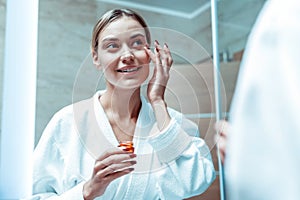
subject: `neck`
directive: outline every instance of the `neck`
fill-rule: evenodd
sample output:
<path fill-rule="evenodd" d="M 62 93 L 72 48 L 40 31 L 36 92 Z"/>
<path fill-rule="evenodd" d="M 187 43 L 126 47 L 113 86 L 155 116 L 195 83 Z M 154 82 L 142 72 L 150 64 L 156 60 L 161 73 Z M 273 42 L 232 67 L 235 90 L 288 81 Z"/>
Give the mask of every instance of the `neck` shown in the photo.
<path fill-rule="evenodd" d="M 132 119 L 133 118 L 137 119 L 140 109 L 141 105 L 140 92 L 140 88 L 132 89 L 126 89 L 113 87 L 107 87 L 107 91 L 100 97 L 100 101 L 106 113 L 113 113 L 114 116 L 119 116 L 117 117 L 121 119 L 124 118 L 128 118 Z"/>

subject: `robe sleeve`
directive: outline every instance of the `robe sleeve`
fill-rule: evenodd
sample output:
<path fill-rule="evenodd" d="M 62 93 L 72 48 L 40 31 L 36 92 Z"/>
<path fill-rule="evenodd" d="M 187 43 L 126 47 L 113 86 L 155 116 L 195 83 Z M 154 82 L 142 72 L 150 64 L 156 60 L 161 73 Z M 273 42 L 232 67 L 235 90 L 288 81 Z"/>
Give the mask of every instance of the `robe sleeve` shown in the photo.
<path fill-rule="evenodd" d="M 56 114 L 50 121 L 43 133 L 43 134 L 34 152 L 33 182 L 33 196 L 25 199 L 36 200 L 41 200 L 45 199 L 50 200 L 83 200 L 82 194 L 82 190 L 84 182 L 78 175 L 67 177 L 66 172 L 68 169 L 66 166 L 66 161 L 64 157 L 63 151 L 61 150 L 60 146 L 56 140 L 56 134 L 63 132 L 62 124 L 61 120 Z"/>
<path fill-rule="evenodd" d="M 192 122 L 187 119 L 183 119 L 183 123 L 179 124 L 175 119 L 172 119 L 168 127 L 162 131 L 150 137 L 148 141 L 156 152 L 158 159 L 166 167 L 162 167 L 156 174 L 156 180 L 158 191 L 160 189 L 161 199 L 182 199 L 201 194 L 206 190 L 215 179 L 216 175 L 211 157 L 210 151 L 204 140 L 200 138 L 198 128 Z"/>

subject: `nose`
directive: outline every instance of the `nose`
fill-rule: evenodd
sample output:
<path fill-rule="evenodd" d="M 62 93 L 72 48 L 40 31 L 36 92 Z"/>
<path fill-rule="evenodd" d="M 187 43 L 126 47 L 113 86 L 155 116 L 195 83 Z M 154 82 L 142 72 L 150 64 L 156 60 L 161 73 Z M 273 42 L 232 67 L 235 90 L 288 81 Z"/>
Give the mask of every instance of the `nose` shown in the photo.
<path fill-rule="evenodd" d="M 134 61 L 134 55 L 130 52 L 128 51 L 124 53 L 121 57 L 121 61 L 124 63 L 129 63 Z"/>
<path fill-rule="evenodd" d="M 123 63 L 134 62 L 134 56 L 130 48 L 125 44 L 124 44 L 123 48 L 123 52 L 121 56 L 121 58 L 120 58 Z"/>

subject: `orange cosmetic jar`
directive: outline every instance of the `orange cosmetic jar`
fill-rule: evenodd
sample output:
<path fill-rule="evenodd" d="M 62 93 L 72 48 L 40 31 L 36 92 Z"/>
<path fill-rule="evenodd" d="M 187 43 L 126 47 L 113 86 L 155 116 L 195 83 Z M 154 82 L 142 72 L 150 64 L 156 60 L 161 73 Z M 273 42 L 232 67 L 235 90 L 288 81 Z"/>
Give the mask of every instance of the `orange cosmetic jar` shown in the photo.
<path fill-rule="evenodd" d="M 118 147 L 125 147 L 124 150 L 125 151 L 127 151 L 133 153 L 134 152 L 134 148 L 133 143 L 132 141 L 122 141 L 121 143 L 120 141 Z"/>

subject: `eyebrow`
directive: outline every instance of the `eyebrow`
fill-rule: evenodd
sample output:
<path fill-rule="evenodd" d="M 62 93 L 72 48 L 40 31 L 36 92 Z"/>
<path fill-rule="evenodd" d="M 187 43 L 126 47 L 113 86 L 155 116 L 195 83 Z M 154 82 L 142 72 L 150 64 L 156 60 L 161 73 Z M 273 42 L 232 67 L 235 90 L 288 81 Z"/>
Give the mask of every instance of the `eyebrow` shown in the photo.
<path fill-rule="evenodd" d="M 133 39 L 140 36 L 145 38 L 145 35 L 141 33 L 137 33 L 133 35 L 129 38 L 132 39 Z"/>
<path fill-rule="evenodd" d="M 101 42 L 112 41 L 118 41 L 119 39 L 112 36 L 109 36 L 103 39 L 102 40 Z"/>
<path fill-rule="evenodd" d="M 101 42 L 112 41 L 119 41 L 119 39 L 113 36 L 108 36 L 104 38 L 104 40 L 103 38 Z M 144 34 L 140 33 L 137 33 L 135 34 L 131 36 L 130 35 L 130 39 L 135 39 L 133 38 L 141 37 L 145 38 L 146 36 Z"/>

